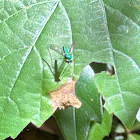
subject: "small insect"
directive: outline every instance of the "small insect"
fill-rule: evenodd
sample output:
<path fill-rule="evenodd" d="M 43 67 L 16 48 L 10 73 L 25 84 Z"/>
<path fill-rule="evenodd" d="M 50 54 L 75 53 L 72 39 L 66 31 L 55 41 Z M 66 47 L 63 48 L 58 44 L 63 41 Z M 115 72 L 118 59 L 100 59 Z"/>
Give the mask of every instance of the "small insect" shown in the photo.
<path fill-rule="evenodd" d="M 74 47 L 74 43 L 73 42 L 69 51 L 68 51 L 66 47 L 63 46 L 63 51 L 64 52 L 60 51 L 53 46 L 50 47 L 51 49 L 57 52 L 63 56 L 64 56 L 64 58 L 65 62 L 70 63 L 72 62 L 72 55 Z"/>
<path fill-rule="evenodd" d="M 71 63 L 72 61 L 72 54 L 74 46 L 74 43 L 73 43 L 69 51 L 66 49 L 67 48 L 63 46 L 63 53 L 62 50 L 60 51 L 56 48 L 54 46 L 50 46 L 50 50 L 51 49 L 57 52 L 63 56 L 63 59 L 60 66 L 59 67 L 58 69 L 58 64 L 56 59 L 55 62 L 53 69 L 54 67 L 54 71 L 53 71 L 48 63 L 45 59 L 43 59 L 48 66 L 52 74 L 53 75 L 56 82 L 60 82 L 61 81 L 60 78 L 63 74 L 69 65 L 68 64 L 65 68 L 65 63 Z M 51 59 L 51 63 L 52 63 L 52 59 L 50 51 L 48 50 L 50 54 Z"/>
<path fill-rule="evenodd" d="M 73 62 L 72 61 L 72 56 L 71 55 L 65 47 L 63 47 L 64 54 L 65 60 L 67 63 Z"/>

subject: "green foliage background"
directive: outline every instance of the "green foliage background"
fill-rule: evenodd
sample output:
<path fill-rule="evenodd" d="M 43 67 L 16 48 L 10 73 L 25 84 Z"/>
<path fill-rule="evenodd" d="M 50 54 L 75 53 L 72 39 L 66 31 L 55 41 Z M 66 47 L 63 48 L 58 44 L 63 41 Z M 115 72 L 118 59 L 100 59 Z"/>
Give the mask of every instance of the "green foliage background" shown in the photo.
<path fill-rule="evenodd" d="M 114 113 L 128 129 L 131 129 L 134 123 L 140 104 L 140 47 L 140 0 L 119 0 L 115 1 L 111 0 L 75 0 L 63 1 L 57 0 L 0 0 L 0 139 L 3 139 L 9 136 L 15 138 L 30 121 L 39 127 L 43 122 L 53 114 L 50 100 L 48 93 L 56 88 L 66 82 L 67 78 L 70 77 L 76 80 L 80 78 L 76 84 L 75 90 L 78 97 L 83 103 L 82 107 L 78 110 L 71 108 L 65 111 L 56 112 L 55 117 L 60 127 L 65 138 L 69 139 L 71 134 L 71 139 L 75 140 L 80 138 L 86 139 L 90 128 L 90 121 L 101 122 L 102 120 L 103 109 L 100 93 L 101 93 L 105 101 L 104 107 L 109 114 L 106 114 L 108 119 L 109 126 L 111 127 L 111 114 Z M 68 68 L 64 75 L 69 71 L 69 75 L 65 76 L 60 83 L 56 83 L 47 65 L 42 60 L 43 57 L 50 65 L 51 61 L 48 51 L 50 44 L 55 44 L 61 48 L 65 46 L 69 49 L 73 41 L 75 44 L 73 57 L 76 58 Z M 94 75 L 93 70 L 87 65 L 92 62 L 109 63 L 114 67 L 115 75 L 109 76 L 105 71 Z M 52 58 L 59 58 L 59 54 L 54 53 Z M 69 116 L 69 120 L 66 124 L 66 117 Z M 60 59 L 57 64 L 60 65 L 61 61 Z M 108 131 L 104 136 L 109 132 L 109 128 Z M 138 137 L 136 134 L 134 137 Z M 83 69 L 86 65 L 87 67 Z"/>

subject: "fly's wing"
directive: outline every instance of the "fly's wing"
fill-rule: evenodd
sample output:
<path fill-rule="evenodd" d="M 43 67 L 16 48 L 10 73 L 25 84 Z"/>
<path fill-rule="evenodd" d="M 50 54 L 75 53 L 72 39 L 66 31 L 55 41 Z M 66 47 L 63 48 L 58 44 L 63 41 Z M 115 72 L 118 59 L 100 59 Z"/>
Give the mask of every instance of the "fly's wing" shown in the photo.
<path fill-rule="evenodd" d="M 70 54 L 72 54 L 74 49 L 75 43 L 73 42 L 69 51 Z"/>
<path fill-rule="evenodd" d="M 50 45 L 50 49 L 51 49 L 63 56 L 63 51 L 62 53 L 63 49 L 60 50 L 60 47 L 56 47 L 55 45 Z"/>

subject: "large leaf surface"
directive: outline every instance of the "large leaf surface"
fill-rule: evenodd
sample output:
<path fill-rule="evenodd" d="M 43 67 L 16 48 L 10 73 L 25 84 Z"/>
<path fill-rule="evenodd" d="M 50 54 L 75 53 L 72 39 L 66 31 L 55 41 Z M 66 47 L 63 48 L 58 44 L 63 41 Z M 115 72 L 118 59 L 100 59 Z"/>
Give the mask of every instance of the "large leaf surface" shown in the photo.
<path fill-rule="evenodd" d="M 0 73 L 1 77 L 0 82 L 1 95 L 0 100 L 1 100 L 0 105 L 1 116 L 0 125 L 1 134 L 0 136 L 2 139 L 10 135 L 14 138 L 31 120 L 35 125 L 40 126 L 42 122 L 52 114 L 52 111 L 49 98 L 48 93 L 66 81 L 66 75 L 59 84 L 54 81 L 54 77 L 50 71 L 49 67 L 42 61 L 43 57 L 51 66 L 51 59 L 48 50 L 51 44 L 55 44 L 61 48 L 64 45 L 69 49 L 72 43 L 72 31 L 73 33 L 73 39 L 75 43 L 74 54 L 75 61 L 69 66 L 64 75 L 70 72 L 70 76 L 74 75 L 77 79 L 82 68 L 92 61 L 106 62 L 110 61 L 110 52 L 108 46 L 108 40 L 104 20 L 105 22 L 103 5 L 101 1 L 62 1 L 66 9 L 67 9 L 68 15 L 60 1 L 54 1 L 36 0 L 38 1 L 26 0 L 12 1 L 0 1 L 1 10 L 0 17 L 0 45 L 1 49 L 0 54 Z M 59 54 L 55 52 L 51 51 L 53 59 L 59 59 Z M 59 67 L 62 59 L 58 60 Z M 105 59 L 101 57 L 107 54 Z M 5 127 L 5 123 L 9 125 Z M 74 10 L 71 10 L 72 6 Z M 69 20 L 70 17 L 71 23 Z"/>
<path fill-rule="evenodd" d="M 76 0 L 78 1 L 71 0 L 67 1 L 65 0 L 59 1 L 49 0 L 22 0 L 14 1 L 8 0 L 6 1 L 0 1 L 0 53 L 0 134 L 0 138 L 2 139 L 10 135 L 14 138 L 31 120 L 35 125 L 40 126 L 42 122 L 52 114 L 52 111 L 49 98 L 48 93 L 66 81 L 68 77 L 78 78 L 82 68 L 93 61 L 100 62 L 109 63 L 113 65 L 115 69 L 115 75 L 111 77 L 104 73 L 103 73 L 95 78 L 95 82 L 99 90 L 103 95 L 106 102 L 105 108 L 111 113 L 114 112 L 118 117 L 127 127 L 131 127 L 135 119 L 138 108 L 140 105 L 139 87 L 140 83 L 139 74 L 139 57 L 140 51 L 139 47 L 140 43 L 139 33 L 140 29 L 139 24 L 139 3 L 135 3 L 134 1 L 123 1 L 119 0 L 117 4 L 112 4 L 113 1 L 106 2 L 107 6 L 105 11 L 103 3 L 101 0 Z M 42 60 L 43 57 L 51 66 L 51 59 L 48 50 L 51 44 L 55 44 L 61 48 L 63 45 L 69 48 L 74 40 L 75 44 L 73 57 L 74 57 L 73 63 L 69 65 L 68 69 L 64 72 L 64 77 L 60 83 L 56 83 L 53 76 L 48 67 Z M 51 51 L 53 59 L 59 59 L 59 54 L 55 52 Z M 131 12 L 126 12 L 127 8 L 122 8 L 126 6 L 129 7 Z M 59 67 L 62 59 L 58 60 Z M 65 76 L 66 73 L 70 73 L 69 75 Z M 106 13 L 107 11 L 107 20 L 106 17 Z"/>
<path fill-rule="evenodd" d="M 119 1 L 107 0 L 103 0 L 106 5 L 108 5 L 114 9 L 115 9 L 121 12 L 122 14 L 127 16 L 128 17 L 138 25 L 140 25 L 140 19 L 139 21 L 140 15 L 140 9 L 139 11 L 140 5 L 140 1 L 138 0 L 122 0 L 124 1 L 120 0 Z"/>
<path fill-rule="evenodd" d="M 123 1 L 119 0 L 116 5 L 110 0 L 110 2 L 106 3 L 111 5 L 106 6 L 107 18 L 111 45 L 113 61 L 113 65 L 115 69 L 115 75 L 111 76 L 112 77 L 109 76 L 105 73 L 98 74 L 95 78 L 95 82 L 97 86 L 100 93 L 102 93 L 104 98 L 106 102 L 105 107 L 110 113 L 114 112 L 117 117 L 124 123 L 126 127 L 131 128 L 135 120 L 136 115 L 139 107 L 140 105 L 140 72 L 140 56 L 139 58 L 140 50 L 140 27 L 137 23 L 137 22 L 132 20 L 130 15 L 129 14 L 135 13 L 137 16 L 137 13 L 133 11 L 137 9 L 131 7 L 127 1 Z M 118 7 L 125 7 L 126 4 L 131 10 L 132 12 L 127 12 L 128 15 L 125 15 L 125 12 L 124 12 L 126 8 L 122 9 Z M 140 11 L 137 10 L 138 13 L 140 13 Z"/>
<path fill-rule="evenodd" d="M 10 1 L 0 1 L 1 9 L 2 13 L 0 15 L 1 22 L 0 23 L 0 63 L 0 139 L 4 139 L 4 138 L 9 136 L 16 137 L 19 132 L 31 121 L 36 125 L 40 126 L 53 112 L 50 103 L 49 97 L 47 93 L 58 85 L 54 80 L 54 78 L 51 74 L 48 67 L 44 64 L 44 69 L 43 71 L 42 57 L 48 60 L 50 56 L 47 57 L 48 54 L 47 49 L 51 43 L 55 43 L 59 42 L 59 44 L 64 43 L 71 44 L 71 36 L 70 23 L 65 10 L 62 5 L 60 1 L 45 1 L 43 0 L 33 1 L 32 0 L 28 1 L 24 0 L 16 2 Z M 48 77 L 45 75 L 49 75 Z"/>
<path fill-rule="evenodd" d="M 77 94 L 77 95 L 82 102 L 82 106 L 78 109 L 72 108 L 70 108 L 66 110 L 56 111 L 55 116 L 57 122 L 62 131 L 63 135 L 64 135 L 65 139 L 70 140 L 85 140 L 87 137 L 90 127 L 90 122 L 92 121 L 101 122 L 102 110 L 102 103 L 100 94 L 98 93 L 96 88 L 94 85 L 93 79 L 94 73 L 91 67 L 88 64 L 83 70 L 78 81 L 77 82 L 75 86 L 75 90 Z"/>

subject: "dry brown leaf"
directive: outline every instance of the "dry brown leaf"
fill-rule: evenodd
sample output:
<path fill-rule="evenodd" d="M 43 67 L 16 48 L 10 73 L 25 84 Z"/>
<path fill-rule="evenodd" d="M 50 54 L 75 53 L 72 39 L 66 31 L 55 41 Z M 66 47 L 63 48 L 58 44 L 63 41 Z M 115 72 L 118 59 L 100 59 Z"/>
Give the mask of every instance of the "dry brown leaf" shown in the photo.
<path fill-rule="evenodd" d="M 73 107 L 80 108 L 81 104 L 82 104 L 77 97 L 76 97 L 74 88 L 75 86 L 76 81 L 72 80 L 68 80 L 65 84 L 61 85 L 60 87 L 53 91 L 49 93 L 51 100 L 54 113 L 55 112 L 57 108 L 64 109 L 68 107 Z"/>

